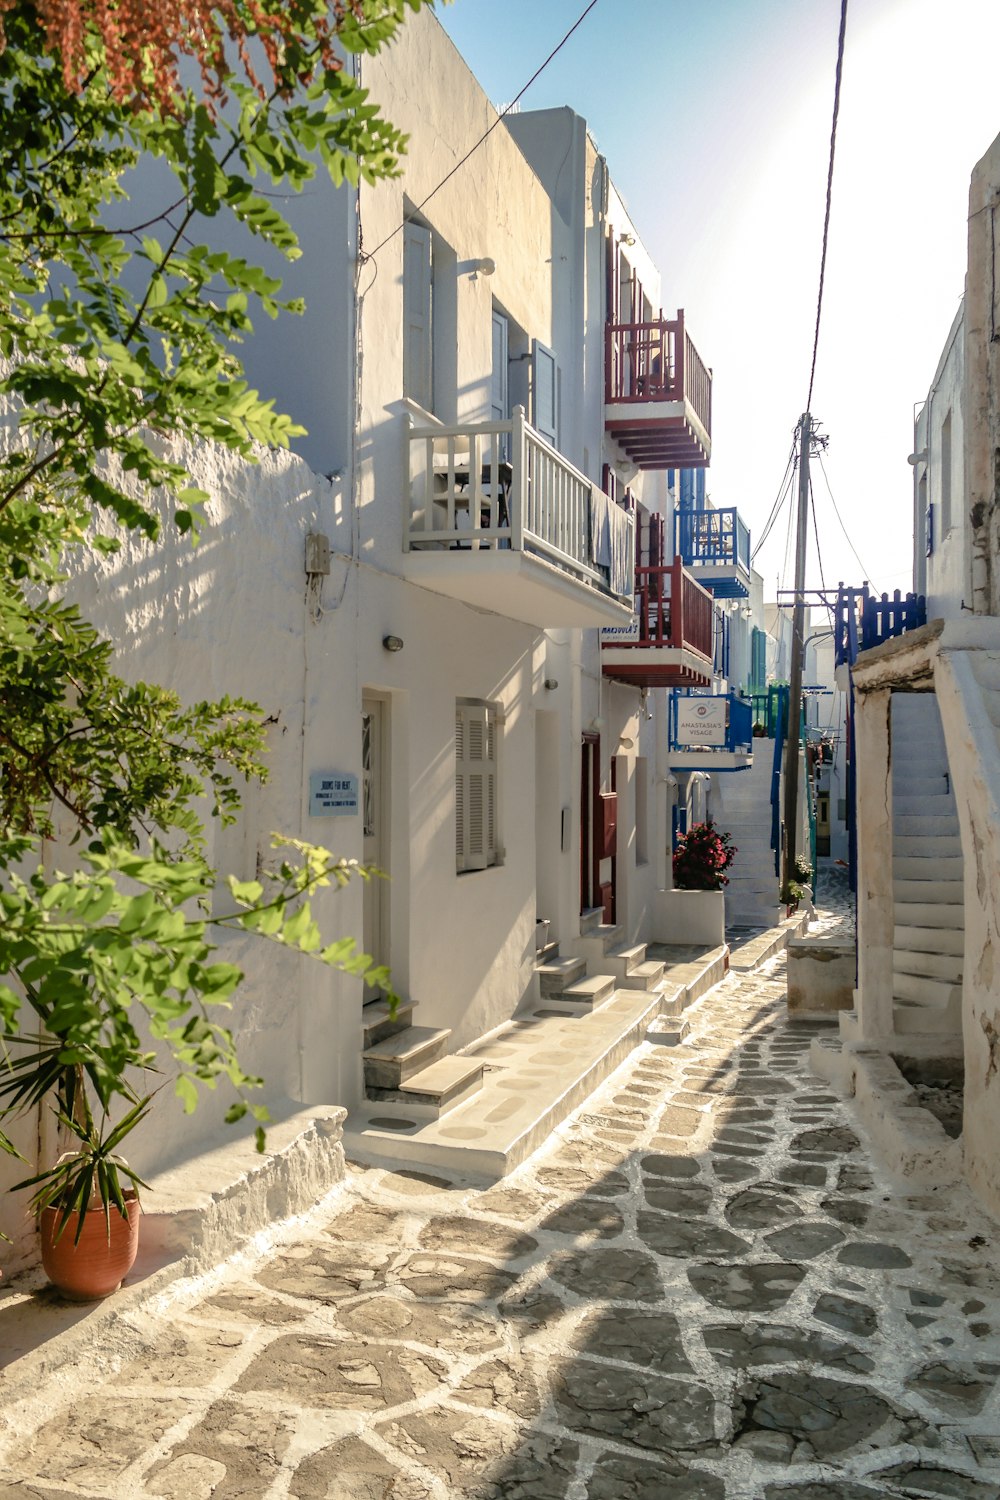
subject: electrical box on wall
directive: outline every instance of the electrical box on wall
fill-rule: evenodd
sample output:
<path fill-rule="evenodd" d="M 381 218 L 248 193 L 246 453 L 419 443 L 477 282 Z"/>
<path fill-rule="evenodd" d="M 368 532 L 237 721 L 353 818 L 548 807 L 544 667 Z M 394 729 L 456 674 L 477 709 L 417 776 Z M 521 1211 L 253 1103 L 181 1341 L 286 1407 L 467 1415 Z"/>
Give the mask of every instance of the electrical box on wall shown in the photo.
<path fill-rule="evenodd" d="M 305 561 L 305 573 L 310 576 L 329 575 L 330 569 L 330 546 L 328 538 L 324 534 L 316 533 L 309 533 L 306 538 Z"/>

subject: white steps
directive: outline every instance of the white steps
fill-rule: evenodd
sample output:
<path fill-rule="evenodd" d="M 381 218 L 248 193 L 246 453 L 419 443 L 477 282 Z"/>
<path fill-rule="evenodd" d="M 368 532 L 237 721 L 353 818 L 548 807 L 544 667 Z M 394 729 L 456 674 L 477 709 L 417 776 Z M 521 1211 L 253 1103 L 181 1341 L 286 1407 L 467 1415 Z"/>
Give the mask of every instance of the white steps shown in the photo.
<path fill-rule="evenodd" d="M 958 818 L 948 770 L 947 755 L 935 697 L 895 694 L 892 701 L 893 861 L 894 940 L 893 945 L 893 1028 L 902 1035 L 953 1035 L 961 1030 L 962 976 L 964 941 L 964 874 Z"/>

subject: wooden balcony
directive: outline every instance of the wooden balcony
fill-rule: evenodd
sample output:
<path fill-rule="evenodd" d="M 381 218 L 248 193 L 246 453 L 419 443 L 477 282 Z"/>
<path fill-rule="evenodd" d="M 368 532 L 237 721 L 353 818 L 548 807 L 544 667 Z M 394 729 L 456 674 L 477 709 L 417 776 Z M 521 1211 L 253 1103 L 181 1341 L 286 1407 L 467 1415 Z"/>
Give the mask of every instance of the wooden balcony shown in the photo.
<path fill-rule="evenodd" d="M 679 555 L 670 565 L 653 562 L 636 566 L 634 613 L 628 627 L 602 630 L 602 668 L 605 676 L 641 687 L 696 687 L 709 685 L 712 677 L 713 631 L 713 598 L 686 570 Z"/>
<path fill-rule="evenodd" d="M 407 442 L 409 480 L 403 527 L 404 570 L 407 577 L 432 590 L 502 616 L 541 628 L 614 626 L 627 624 L 633 610 L 635 521 L 528 425 L 520 407 L 509 421 L 452 426 L 409 427 Z"/>
<path fill-rule="evenodd" d="M 701 510 L 680 509 L 676 515 L 676 550 L 698 581 L 709 588 L 715 598 L 744 598 L 749 595 L 750 575 L 750 532 L 735 507 L 716 508 L 709 507 Z"/>
<path fill-rule="evenodd" d="M 640 469 L 695 468 L 707 466 L 711 452 L 711 398 L 712 378 L 686 331 L 682 309 L 675 319 L 641 323 L 610 323 L 606 330 L 605 369 L 605 429 Z"/>

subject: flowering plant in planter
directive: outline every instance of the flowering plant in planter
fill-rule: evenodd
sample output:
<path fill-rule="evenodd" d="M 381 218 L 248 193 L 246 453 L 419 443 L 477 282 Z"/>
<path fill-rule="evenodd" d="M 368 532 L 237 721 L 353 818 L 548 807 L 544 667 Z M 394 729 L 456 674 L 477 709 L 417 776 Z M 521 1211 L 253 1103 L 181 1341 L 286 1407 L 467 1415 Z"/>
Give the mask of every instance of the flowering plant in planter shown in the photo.
<path fill-rule="evenodd" d="M 687 890 L 721 890 L 729 883 L 726 873 L 738 851 L 731 843 L 729 833 L 719 833 L 712 820 L 693 826 L 680 840 L 673 856 L 673 874 L 675 888 Z"/>

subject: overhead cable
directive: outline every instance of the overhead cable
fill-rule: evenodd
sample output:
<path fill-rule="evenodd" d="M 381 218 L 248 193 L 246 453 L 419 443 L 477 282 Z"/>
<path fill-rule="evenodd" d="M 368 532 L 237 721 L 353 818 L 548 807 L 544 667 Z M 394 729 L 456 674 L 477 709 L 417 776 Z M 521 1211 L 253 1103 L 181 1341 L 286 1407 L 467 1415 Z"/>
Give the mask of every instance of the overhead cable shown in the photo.
<path fill-rule="evenodd" d="M 783 478 L 768 518 L 761 535 L 751 555 L 751 562 L 753 562 L 766 540 L 783 506 L 788 494 L 790 480 L 794 466 L 795 448 L 793 440 Z"/>
<path fill-rule="evenodd" d="M 475 143 L 414 209 L 419 213 L 445 185 L 465 164 L 483 144 L 504 119 L 515 107 L 523 96 L 560 51 L 598 2 L 598 0 L 591 0 L 557 45 L 518 93 L 499 113 L 497 117 Z M 371 251 L 363 255 L 363 260 L 369 260 L 375 256 L 398 234 L 402 232 L 404 225 L 400 224 Z"/>
<path fill-rule="evenodd" d="M 832 198 L 832 189 L 835 151 L 840 99 L 846 28 L 847 0 L 841 0 L 841 10 L 833 110 L 830 142 L 826 199 L 815 328 L 806 411 L 811 411 L 822 309 Z"/>
<path fill-rule="evenodd" d="M 832 491 L 822 458 L 822 454 L 817 454 L 819 463 L 833 508 L 844 536 L 862 571 L 863 576 L 869 581 L 873 581 L 871 573 L 865 567 L 847 531 Z"/>

